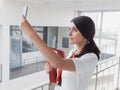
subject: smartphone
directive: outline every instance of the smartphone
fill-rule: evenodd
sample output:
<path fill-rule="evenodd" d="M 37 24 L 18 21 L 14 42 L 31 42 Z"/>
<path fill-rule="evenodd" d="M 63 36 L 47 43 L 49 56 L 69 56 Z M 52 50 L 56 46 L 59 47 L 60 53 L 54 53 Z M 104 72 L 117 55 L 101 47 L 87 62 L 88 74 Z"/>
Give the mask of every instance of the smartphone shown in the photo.
<path fill-rule="evenodd" d="M 29 6 L 25 6 L 23 9 L 23 15 L 25 19 L 27 17 L 28 7 Z"/>

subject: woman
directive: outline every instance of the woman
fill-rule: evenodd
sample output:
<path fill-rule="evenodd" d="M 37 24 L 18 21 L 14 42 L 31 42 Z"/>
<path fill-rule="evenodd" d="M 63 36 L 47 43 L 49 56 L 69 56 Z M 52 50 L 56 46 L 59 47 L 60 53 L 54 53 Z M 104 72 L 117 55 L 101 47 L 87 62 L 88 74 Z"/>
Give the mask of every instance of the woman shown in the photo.
<path fill-rule="evenodd" d="M 22 17 L 22 19 L 20 27 L 21 31 L 29 37 L 34 44 L 39 50 L 45 58 L 46 61 L 55 68 L 62 69 L 62 84 L 60 88 L 60 90 L 86 90 L 87 87 L 95 68 L 97 61 L 98 63 L 99 57 L 100 52 L 93 39 L 95 32 L 95 25 L 91 18 L 87 16 L 80 16 L 72 19 L 71 22 L 69 34 L 69 43 L 71 44 L 75 44 L 76 46 L 76 50 L 74 50 L 70 51 L 68 58 L 62 58 L 55 53 L 41 40 L 27 20 Z M 47 70 L 48 72 L 50 71 L 46 68 L 46 72 Z M 48 63 L 45 67 L 49 66 Z"/>

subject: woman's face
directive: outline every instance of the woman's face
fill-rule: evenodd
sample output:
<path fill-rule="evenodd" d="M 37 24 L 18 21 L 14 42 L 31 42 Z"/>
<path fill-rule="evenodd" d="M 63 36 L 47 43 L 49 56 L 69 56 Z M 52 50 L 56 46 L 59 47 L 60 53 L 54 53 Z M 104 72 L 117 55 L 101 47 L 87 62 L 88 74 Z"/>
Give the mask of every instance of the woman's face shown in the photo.
<path fill-rule="evenodd" d="M 82 44 L 83 43 L 85 39 L 78 29 L 76 27 L 74 23 L 72 22 L 71 21 L 70 27 L 70 31 L 68 32 L 69 38 L 69 43 L 72 44 Z"/>

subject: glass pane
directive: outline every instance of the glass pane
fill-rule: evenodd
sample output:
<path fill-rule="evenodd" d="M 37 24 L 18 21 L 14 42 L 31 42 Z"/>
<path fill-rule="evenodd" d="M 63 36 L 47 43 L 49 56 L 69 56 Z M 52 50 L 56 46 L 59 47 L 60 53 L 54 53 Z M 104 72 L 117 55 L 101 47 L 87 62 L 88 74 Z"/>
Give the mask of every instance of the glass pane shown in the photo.
<path fill-rule="evenodd" d="M 103 13 L 103 17 L 102 30 L 102 37 L 111 38 L 117 38 L 117 37 L 120 32 L 120 20 L 118 20 L 120 16 L 120 12 L 105 12 Z"/>
<path fill-rule="evenodd" d="M 15 36 L 16 37 L 21 36 L 21 31 L 19 30 L 19 26 L 11 25 L 10 28 L 10 36 Z"/>
<path fill-rule="evenodd" d="M 111 57 L 115 55 L 116 53 L 117 43 L 117 39 L 120 32 L 119 30 L 120 28 L 120 21 L 118 19 L 120 16 L 120 12 L 104 12 L 103 15 L 102 29 L 101 38 L 101 51 L 104 55 L 104 56 L 108 58 L 109 57 Z"/>
<path fill-rule="evenodd" d="M 20 67 L 21 65 L 21 57 L 22 59 L 21 52 L 21 38 L 17 37 L 11 37 L 11 41 L 10 54 L 10 70 L 11 68 Z"/>

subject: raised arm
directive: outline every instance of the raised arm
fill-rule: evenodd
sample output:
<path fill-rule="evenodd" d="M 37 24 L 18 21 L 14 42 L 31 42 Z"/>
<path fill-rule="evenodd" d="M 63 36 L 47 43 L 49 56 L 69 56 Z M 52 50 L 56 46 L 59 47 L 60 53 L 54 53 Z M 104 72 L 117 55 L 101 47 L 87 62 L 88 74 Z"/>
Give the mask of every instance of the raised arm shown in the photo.
<path fill-rule="evenodd" d="M 49 62 L 53 67 L 58 68 L 65 69 L 63 70 L 75 71 L 75 67 L 73 61 L 68 59 L 66 59 L 66 60 L 62 58 L 59 56 L 47 46 L 44 42 L 37 34 L 33 28 L 27 20 L 23 17 L 22 16 L 21 21 L 20 28 L 23 33 L 29 38 L 30 38 L 30 39 L 33 43 L 35 45 L 45 58 L 45 60 Z"/>

